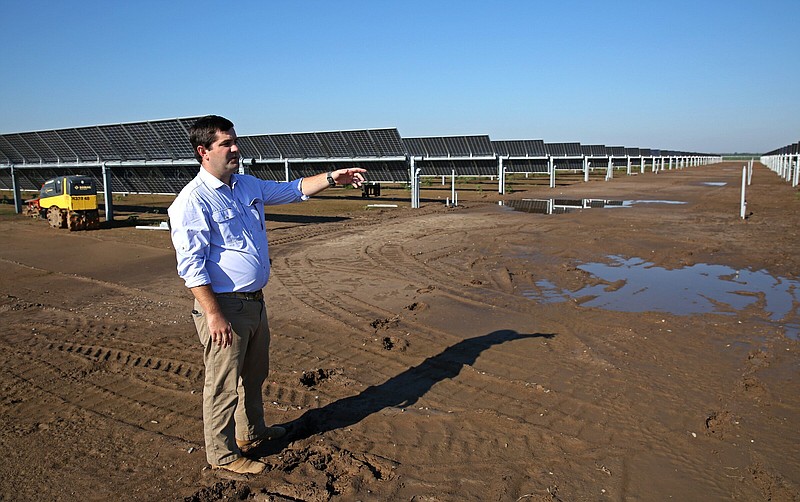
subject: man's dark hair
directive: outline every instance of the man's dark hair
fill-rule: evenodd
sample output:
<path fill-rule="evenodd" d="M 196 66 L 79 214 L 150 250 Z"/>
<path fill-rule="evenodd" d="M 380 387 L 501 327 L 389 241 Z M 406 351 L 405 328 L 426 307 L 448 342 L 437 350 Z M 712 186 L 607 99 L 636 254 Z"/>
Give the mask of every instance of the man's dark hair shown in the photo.
<path fill-rule="evenodd" d="M 189 137 L 195 157 L 198 162 L 202 162 L 202 158 L 197 151 L 197 147 L 201 145 L 208 149 L 214 143 L 218 131 L 224 132 L 229 130 L 235 126 L 231 121 L 223 117 L 215 115 L 208 115 L 197 120 L 189 129 Z"/>

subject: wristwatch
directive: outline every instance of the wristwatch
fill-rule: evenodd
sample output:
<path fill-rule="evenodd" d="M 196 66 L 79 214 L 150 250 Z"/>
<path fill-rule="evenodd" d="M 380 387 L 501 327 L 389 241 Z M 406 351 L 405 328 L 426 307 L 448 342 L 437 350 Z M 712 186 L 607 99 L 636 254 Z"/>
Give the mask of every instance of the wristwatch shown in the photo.
<path fill-rule="evenodd" d="M 332 172 L 328 172 L 327 175 L 327 181 L 329 185 L 329 187 L 334 187 L 336 186 L 336 182 L 334 180 L 332 176 Z"/>

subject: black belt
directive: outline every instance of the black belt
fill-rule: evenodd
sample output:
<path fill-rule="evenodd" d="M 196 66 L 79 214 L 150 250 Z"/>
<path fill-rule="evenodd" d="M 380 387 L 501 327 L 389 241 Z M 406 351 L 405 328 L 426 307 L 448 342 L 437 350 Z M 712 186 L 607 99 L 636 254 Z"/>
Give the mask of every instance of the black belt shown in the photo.
<path fill-rule="evenodd" d="M 253 301 L 259 301 L 263 300 L 263 291 L 258 291 L 256 292 L 236 292 L 216 293 L 216 296 L 220 297 L 237 299 Z"/>

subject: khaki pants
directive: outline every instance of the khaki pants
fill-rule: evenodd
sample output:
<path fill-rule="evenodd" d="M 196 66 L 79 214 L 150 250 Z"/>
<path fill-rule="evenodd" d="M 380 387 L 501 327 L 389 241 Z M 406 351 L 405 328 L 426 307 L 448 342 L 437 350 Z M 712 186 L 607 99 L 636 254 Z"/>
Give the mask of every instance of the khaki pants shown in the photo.
<path fill-rule="evenodd" d="M 262 395 L 262 387 L 269 371 L 269 350 L 270 336 L 266 310 L 263 301 L 256 301 L 217 297 L 223 313 L 232 326 L 233 332 L 232 345 L 224 348 L 212 343 L 205 316 L 199 302 L 195 301 L 193 315 L 199 338 L 204 348 L 205 381 L 203 392 L 203 419 L 207 461 L 213 465 L 223 465 L 231 462 L 242 455 L 234 439 L 252 440 L 266 433 Z"/>

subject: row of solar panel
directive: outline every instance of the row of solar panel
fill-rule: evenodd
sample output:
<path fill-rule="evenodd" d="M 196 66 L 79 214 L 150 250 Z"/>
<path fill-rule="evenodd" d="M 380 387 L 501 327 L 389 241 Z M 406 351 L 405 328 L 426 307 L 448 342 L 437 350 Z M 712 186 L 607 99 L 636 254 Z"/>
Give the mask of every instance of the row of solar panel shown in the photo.
<path fill-rule="evenodd" d="M 800 155 L 800 141 L 774 150 L 764 154 L 764 156 L 792 155 Z"/>
<path fill-rule="evenodd" d="M 541 140 L 492 141 L 487 135 L 401 138 L 396 128 L 241 136 L 239 146 L 243 157 L 256 160 L 309 159 L 404 158 L 408 156 L 427 158 L 493 158 L 497 156 L 530 157 L 631 156 L 636 157 L 692 155 L 686 152 L 665 151 L 573 143 L 545 143 Z M 65 164 L 97 163 L 107 161 L 128 161 L 132 162 L 193 160 L 193 153 L 188 140 L 188 129 L 198 117 L 32 132 L 4 134 L 0 135 L 0 164 Z"/>
<path fill-rule="evenodd" d="M 114 193 L 155 193 L 172 194 L 177 193 L 197 174 L 198 166 L 132 166 L 112 167 L 111 188 Z M 88 175 L 94 179 L 98 187 L 105 186 L 101 167 L 52 166 L 15 170 L 17 187 L 22 190 L 38 190 L 47 179 L 62 175 Z M 422 161 L 416 164 L 423 176 L 449 176 L 454 172 L 459 176 L 496 176 L 498 168 L 496 161 L 485 159 L 462 160 L 437 160 Z M 408 183 L 410 175 L 408 164 L 404 161 L 386 161 L 372 160 L 361 164 L 368 169 L 370 180 L 391 182 Z M 348 161 L 326 162 L 291 163 L 288 175 L 292 179 L 350 166 Z M 524 159 L 518 158 L 509 160 L 505 167 L 507 173 L 547 173 L 549 169 L 548 159 Z M 262 179 L 285 181 L 287 172 L 282 162 L 261 162 L 248 167 L 250 173 Z M 0 190 L 11 190 L 15 187 L 10 169 L 0 169 Z M 557 162 L 555 167 L 559 170 L 582 170 L 582 160 L 564 159 Z M 612 161 L 615 168 L 626 168 L 625 158 Z M 605 169 L 607 160 L 592 166 L 595 169 Z"/>

